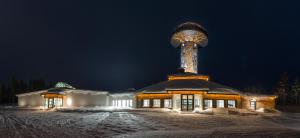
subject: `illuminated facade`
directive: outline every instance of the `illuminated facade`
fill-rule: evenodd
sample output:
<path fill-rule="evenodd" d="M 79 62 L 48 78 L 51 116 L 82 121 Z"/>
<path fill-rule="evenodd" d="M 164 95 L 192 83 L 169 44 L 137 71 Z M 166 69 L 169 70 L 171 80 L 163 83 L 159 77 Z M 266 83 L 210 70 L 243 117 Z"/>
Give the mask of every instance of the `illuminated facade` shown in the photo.
<path fill-rule="evenodd" d="M 206 46 L 208 42 L 208 35 L 203 27 L 196 23 L 187 22 L 178 26 L 172 34 L 171 43 L 175 48 L 180 48 L 180 68 L 184 71 L 177 74 L 171 75 L 168 76 L 168 80 L 146 87 L 138 91 L 136 96 L 138 108 L 167 108 L 182 111 L 187 111 L 204 110 L 210 108 L 241 108 L 254 110 L 261 109 L 273 109 L 275 106 L 275 100 L 276 96 L 268 95 L 251 95 L 243 93 L 235 89 L 210 81 L 209 76 L 198 74 L 198 48 L 202 48 Z"/>
<path fill-rule="evenodd" d="M 18 99 L 18 105 L 21 107 L 40 107 L 44 109 L 59 108 L 66 108 L 83 107 L 88 106 L 86 107 L 101 106 L 112 106 L 118 108 L 130 108 L 135 107 L 136 103 L 134 99 L 135 95 L 134 96 L 133 90 L 128 90 L 120 92 L 114 92 L 102 91 L 84 90 L 76 89 L 70 85 L 62 82 L 58 82 L 55 87 L 50 89 L 32 92 L 20 94 L 17 95 Z"/>
<path fill-rule="evenodd" d="M 235 89 L 210 81 L 210 77 L 206 75 L 202 75 L 198 74 L 198 49 L 206 46 L 208 42 L 208 35 L 204 28 L 198 24 L 190 22 L 186 22 L 178 26 L 172 34 L 171 43 L 174 47 L 180 49 L 180 68 L 184 71 L 177 74 L 169 75 L 167 80 L 138 90 L 129 90 L 116 92 L 84 90 L 76 89 L 70 85 L 60 82 L 56 84 L 54 88 L 45 90 L 27 93 L 17 95 L 19 106 L 29 106 L 33 107 L 38 106 L 45 108 L 64 107 L 62 108 L 89 106 L 111 106 L 117 108 L 166 108 L 181 111 L 188 111 L 203 110 L 211 108 L 229 108 L 233 109 L 237 108 L 242 109 L 258 110 L 265 109 L 274 109 L 276 96 L 272 95 L 257 95 L 244 93 Z"/>

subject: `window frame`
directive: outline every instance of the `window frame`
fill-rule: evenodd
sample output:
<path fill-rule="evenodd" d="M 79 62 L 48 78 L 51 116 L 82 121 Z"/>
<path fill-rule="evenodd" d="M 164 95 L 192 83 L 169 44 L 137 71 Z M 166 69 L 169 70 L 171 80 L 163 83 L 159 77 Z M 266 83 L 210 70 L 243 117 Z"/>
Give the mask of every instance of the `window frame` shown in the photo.
<path fill-rule="evenodd" d="M 227 107 L 230 108 L 236 108 L 236 100 L 227 100 Z M 232 102 L 235 104 L 233 106 L 229 106 L 231 101 Z"/>
<path fill-rule="evenodd" d="M 225 108 L 225 100 L 221 99 L 216 100 L 216 108 Z M 222 106 L 220 106 L 221 104 Z M 223 101 L 221 102 L 221 101 Z M 221 103 L 222 103 L 222 104 Z"/>
<path fill-rule="evenodd" d="M 153 99 L 153 107 L 157 107 L 155 108 L 160 107 L 161 107 L 161 99 Z"/>
<path fill-rule="evenodd" d="M 150 99 L 143 99 L 143 107 L 150 107 Z M 146 106 L 145 102 L 146 103 L 148 104 Z M 147 101 L 148 102 L 146 102 L 146 101 Z"/>
<path fill-rule="evenodd" d="M 164 99 L 164 108 L 172 108 L 172 99 Z M 168 103 L 168 106 L 166 106 L 166 103 Z"/>
<path fill-rule="evenodd" d="M 205 109 L 212 108 L 213 108 L 213 100 L 211 99 L 204 99 L 204 107 Z M 207 104 L 208 101 L 209 104 Z M 209 105 L 209 106 L 208 107 L 208 105 Z"/>

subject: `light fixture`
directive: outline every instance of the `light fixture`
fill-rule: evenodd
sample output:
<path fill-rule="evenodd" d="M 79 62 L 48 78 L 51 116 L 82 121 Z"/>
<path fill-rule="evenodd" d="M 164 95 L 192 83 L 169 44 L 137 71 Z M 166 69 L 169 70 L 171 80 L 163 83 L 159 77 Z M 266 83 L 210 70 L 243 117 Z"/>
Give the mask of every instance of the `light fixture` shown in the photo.
<path fill-rule="evenodd" d="M 67 105 L 70 106 L 72 105 L 72 100 L 73 99 L 69 98 L 67 100 Z"/>

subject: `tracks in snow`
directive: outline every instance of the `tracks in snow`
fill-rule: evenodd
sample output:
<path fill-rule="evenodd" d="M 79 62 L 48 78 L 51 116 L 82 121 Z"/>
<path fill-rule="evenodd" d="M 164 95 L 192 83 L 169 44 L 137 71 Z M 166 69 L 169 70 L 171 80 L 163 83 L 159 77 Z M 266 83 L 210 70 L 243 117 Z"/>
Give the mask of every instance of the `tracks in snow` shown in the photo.
<path fill-rule="evenodd" d="M 157 128 L 150 122 L 145 121 L 144 119 L 133 114 L 126 112 L 113 112 L 109 114 L 109 115 L 103 122 L 98 125 L 97 129 L 97 133 L 101 135 L 101 136 L 108 137 L 127 134 L 134 133 L 138 131 L 149 130 L 156 130 Z"/>

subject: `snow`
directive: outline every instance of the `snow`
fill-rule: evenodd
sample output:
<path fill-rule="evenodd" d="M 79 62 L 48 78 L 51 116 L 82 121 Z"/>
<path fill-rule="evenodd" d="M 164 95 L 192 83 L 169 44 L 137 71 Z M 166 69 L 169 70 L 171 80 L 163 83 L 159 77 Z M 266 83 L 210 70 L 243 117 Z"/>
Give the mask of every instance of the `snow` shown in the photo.
<path fill-rule="evenodd" d="M 83 110 L 85 108 L 70 110 L 55 110 L 47 111 L 41 110 L 9 108 L 0 108 L 0 137 L 76 137 L 161 137 L 298 137 L 300 134 L 300 113 L 283 113 L 279 115 L 267 114 L 263 113 L 251 115 L 230 115 L 218 114 L 180 113 L 174 112 L 167 110 L 148 110 L 143 109 L 139 110 L 135 109 L 125 110 L 100 110 L 102 108 L 98 106 L 99 110 Z"/>

